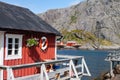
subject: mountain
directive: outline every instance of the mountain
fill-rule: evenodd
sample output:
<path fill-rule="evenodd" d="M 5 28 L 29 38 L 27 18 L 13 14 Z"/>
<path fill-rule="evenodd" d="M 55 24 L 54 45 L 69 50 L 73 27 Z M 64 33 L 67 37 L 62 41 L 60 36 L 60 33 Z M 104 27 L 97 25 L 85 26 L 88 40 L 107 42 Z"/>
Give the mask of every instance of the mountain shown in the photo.
<path fill-rule="evenodd" d="M 65 30 L 69 31 L 76 30 L 82 30 L 86 32 L 90 32 L 90 33 L 95 35 L 98 38 L 110 41 L 113 43 L 115 43 L 120 44 L 120 0 L 87 0 L 75 5 L 74 5 L 70 7 L 59 9 L 48 10 L 48 11 L 37 15 L 40 17 L 51 25 L 55 28 L 60 31 Z M 79 36 L 81 35 L 76 35 Z"/>

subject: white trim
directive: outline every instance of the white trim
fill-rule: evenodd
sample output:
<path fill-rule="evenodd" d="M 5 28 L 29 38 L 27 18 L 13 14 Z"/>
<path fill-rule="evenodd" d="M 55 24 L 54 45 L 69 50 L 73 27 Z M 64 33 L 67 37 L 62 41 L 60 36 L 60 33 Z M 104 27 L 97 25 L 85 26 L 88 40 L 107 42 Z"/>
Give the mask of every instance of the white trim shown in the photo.
<path fill-rule="evenodd" d="M 3 62 L 4 64 L 4 59 L 3 61 L 4 57 L 4 33 L 6 32 L 0 31 L 0 43 L 1 41 L 0 46 L 0 65 L 4 65 Z M 3 70 L 0 70 L 0 80 L 3 80 Z"/>
<path fill-rule="evenodd" d="M 57 60 L 57 40 L 56 42 L 57 38 L 55 36 L 55 60 Z"/>
<path fill-rule="evenodd" d="M 6 34 L 6 47 L 5 60 L 17 59 L 21 59 L 22 57 L 22 39 L 23 35 L 13 34 Z M 14 50 L 15 50 L 13 46 L 12 49 L 12 55 L 8 55 L 8 38 L 13 38 L 13 45 L 14 43 L 14 39 L 17 38 L 19 39 L 19 50 L 18 55 L 14 55 Z"/>

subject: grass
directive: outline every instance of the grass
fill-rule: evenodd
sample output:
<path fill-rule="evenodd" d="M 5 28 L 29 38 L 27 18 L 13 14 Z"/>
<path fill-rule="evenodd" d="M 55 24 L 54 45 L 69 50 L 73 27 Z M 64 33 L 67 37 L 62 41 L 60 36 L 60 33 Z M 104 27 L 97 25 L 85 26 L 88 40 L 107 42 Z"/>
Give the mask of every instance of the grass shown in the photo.
<path fill-rule="evenodd" d="M 63 42 L 72 41 L 76 41 L 77 43 L 84 44 L 86 43 L 95 44 L 95 42 L 98 42 L 102 45 L 109 46 L 113 44 L 109 41 L 104 39 L 105 40 L 101 39 L 98 39 L 93 33 L 82 30 L 75 30 L 67 31 L 67 29 L 61 29 L 61 33 L 63 34 L 63 39 L 62 40 Z"/>

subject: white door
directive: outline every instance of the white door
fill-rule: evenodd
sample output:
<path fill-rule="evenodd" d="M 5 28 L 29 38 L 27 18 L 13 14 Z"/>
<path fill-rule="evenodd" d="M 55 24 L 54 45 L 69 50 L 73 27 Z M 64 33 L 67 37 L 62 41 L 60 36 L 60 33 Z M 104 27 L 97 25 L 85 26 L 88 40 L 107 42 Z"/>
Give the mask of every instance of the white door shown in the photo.
<path fill-rule="evenodd" d="M 4 32 L 1 32 L 0 30 L 0 65 L 3 65 L 3 61 L 4 53 Z M 3 70 L 0 70 L 0 80 L 3 80 Z"/>

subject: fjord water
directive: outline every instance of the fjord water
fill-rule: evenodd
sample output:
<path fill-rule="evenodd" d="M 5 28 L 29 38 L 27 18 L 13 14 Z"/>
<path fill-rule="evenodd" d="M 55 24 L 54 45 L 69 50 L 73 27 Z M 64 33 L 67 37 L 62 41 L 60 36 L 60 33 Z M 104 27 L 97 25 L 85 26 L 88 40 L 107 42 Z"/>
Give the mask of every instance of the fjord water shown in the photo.
<path fill-rule="evenodd" d="M 57 54 L 58 52 L 58 54 L 67 55 L 83 56 L 84 56 L 89 69 L 92 76 L 90 77 L 83 77 L 82 80 L 95 80 L 93 79 L 99 76 L 108 71 L 109 71 L 109 62 L 106 62 L 105 59 L 108 54 L 108 51 L 103 51 L 105 50 L 101 51 L 103 50 L 58 50 Z"/>

